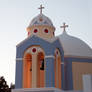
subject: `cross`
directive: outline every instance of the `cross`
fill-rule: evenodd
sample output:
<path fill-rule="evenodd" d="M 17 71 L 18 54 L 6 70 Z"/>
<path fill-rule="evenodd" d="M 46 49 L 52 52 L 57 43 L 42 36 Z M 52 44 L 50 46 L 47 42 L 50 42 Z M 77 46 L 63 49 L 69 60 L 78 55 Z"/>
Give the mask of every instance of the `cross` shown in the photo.
<path fill-rule="evenodd" d="M 44 6 L 43 8 L 41 4 L 39 9 L 38 7 L 39 10 L 40 8 L 40 14 L 42 14 L 42 9 L 44 9 Z"/>
<path fill-rule="evenodd" d="M 65 32 L 66 27 L 68 27 L 68 25 L 66 25 L 65 21 L 63 24 L 63 26 L 59 26 L 64 29 Z"/>

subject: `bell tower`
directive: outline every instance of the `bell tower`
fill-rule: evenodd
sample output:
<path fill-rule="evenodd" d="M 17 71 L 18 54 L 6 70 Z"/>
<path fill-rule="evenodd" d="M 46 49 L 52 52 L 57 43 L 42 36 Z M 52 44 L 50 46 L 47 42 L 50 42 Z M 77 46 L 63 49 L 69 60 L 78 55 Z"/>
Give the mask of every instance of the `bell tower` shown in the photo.
<path fill-rule="evenodd" d="M 35 42 L 34 45 L 29 47 L 25 52 L 23 58 L 23 88 L 32 88 L 45 87 L 45 71 L 44 73 L 45 69 L 44 71 L 45 63 L 44 65 L 45 54 L 44 50 L 40 47 L 42 46 L 39 46 L 35 45 Z M 40 14 L 34 18 L 33 19 L 27 28 L 28 36 L 28 37 L 32 37 L 34 35 L 43 39 L 50 39 L 54 37 L 54 34 L 55 28 L 52 23 L 50 19 L 44 15 L 43 16 L 42 9 L 44 9 L 44 8 L 41 4 L 40 7 L 37 9 L 40 9 Z"/>
<path fill-rule="evenodd" d="M 63 55 L 62 49 L 60 48 L 60 44 L 58 39 L 56 39 L 54 34 L 55 30 L 55 26 L 54 28 L 52 21 L 42 13 L 42 9 L 45 8 L 41 5 L 39 9 L 40 9 L 40 14 L 34 18 L 33 19 L 30 23 L 28 27 L 27 26 L 28 37 L 23 41 L 19 44 L 17 46 L 16 63 L 16 74 L 15 87 L 16 89 L 21 88 L 45 88 L 49 87 L 62 88 L 61 73 L 61 63 Z"/>

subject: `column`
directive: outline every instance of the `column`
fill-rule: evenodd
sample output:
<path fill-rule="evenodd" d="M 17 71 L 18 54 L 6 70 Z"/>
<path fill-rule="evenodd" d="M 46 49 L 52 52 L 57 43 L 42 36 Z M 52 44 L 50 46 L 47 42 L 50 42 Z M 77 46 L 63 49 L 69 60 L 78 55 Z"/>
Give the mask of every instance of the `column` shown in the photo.
<path fill-rule="evenodd" d="M 56 62 L 55 60 L 56 64 L 56 88 L 60 87 L 59 86 L 59 77 L 58 74 L 59 76 L 58 72 L 59 74 L 58 69 L 58 58 L 56 56 Z"/>
<path fill-rule="evenodd" d="M 70 62 L 67 61 L 66 60 L 62 66 L 62 83 L 63 81 L 62 85 L 62 89 L 65 90 L 73 90 L 73 84 L 72 71 L 72 62 L 68 61 Z"/>
<path fill-rule="evenodd" d="M 16 89 L 21 88 L 22 88 L 23 76 L 23 62 L 22 58 L 16 58 L 16 74 L 15 87 Z"/>
<path fill-rule="evenodd" d="M 32 88 L 37 88 L 37 54 L 33 54 L 32 57 Z"/>
<path fill-rule="evenodd" d="M 52 56 L 48 55 L 50 56 L 45 56 L 45 87 L 55 87 L 55 78 L 54 65 L 54 56 Z"/>

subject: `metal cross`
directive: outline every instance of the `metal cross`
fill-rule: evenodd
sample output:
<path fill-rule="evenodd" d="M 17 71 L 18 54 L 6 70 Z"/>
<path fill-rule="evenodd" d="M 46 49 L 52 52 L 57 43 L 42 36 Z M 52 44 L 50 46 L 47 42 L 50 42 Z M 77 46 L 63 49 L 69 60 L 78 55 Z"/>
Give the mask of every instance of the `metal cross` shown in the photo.
<path fill-rule="evenodd" d="M 59 27 L 63 28 L 64 31 L 67 31 L 64 29 L 67 29 L 65 28 L 69 26 L 65 24 L 67 23 L 64 22 L 63 24 L 64 25 Z"/>
<path fill-rule="evenodd" d="M 44 6 L 43 8 L 41 4 L 39 9 L 38 7 L 39 10 L 40 8 L 40 14 L 42 14 L 42 9 L 44 9 Z"/>

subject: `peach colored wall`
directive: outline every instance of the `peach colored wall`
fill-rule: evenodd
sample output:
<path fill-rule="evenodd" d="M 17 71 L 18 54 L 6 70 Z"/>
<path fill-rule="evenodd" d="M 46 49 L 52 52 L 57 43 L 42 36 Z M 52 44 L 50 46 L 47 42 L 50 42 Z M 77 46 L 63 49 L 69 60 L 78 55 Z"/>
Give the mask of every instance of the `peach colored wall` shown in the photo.
<path fill-rule="evenodd" d="M 83 86 L 82 81 L 83 83 L 82 79 L 82 75 L 85 74 L 92 74 L 92 63 L 76 62 L 73 62 L 72 65 L 73 78 L 73 82 L 74 90 L 82 90 L 83 88 Z"/>
<path fill-rule="evenodd" d="M 42 25 L 44 26 L 32 26 L 32 27 L 27 29 L 28 31 L 29 33 L 30 31 L 30 35 L 37 35 L 39 37 L 46 38 L 50 38 L 54 37 L 53 32 L 56 30 L 52 27 L 48 26 L 44 25 L 46 26 Z M 49 32 L 47 33 L 44 32 L 44 29 L 48 29 Z M 34 29 L 37 29 L 39 31 L 36 33 L 34 33 Z"/>
<path fill-rule="evenodd" d="M 44 87 L 45 81 L 45 77 L 44 79 L 45 75 L 44 77 L 45 72 L 40 70 L 40 87 Z"/>
<path fill-rule="evenodd" d="M 32 85 L 31 86 L 32 82 L 32 71 L 30 71 L 30 68 L 32 68 L 31 65 L 32 67 L 32 63 L 31 59 L 32 61 L 32 56 L 30 54 L 26 54 L 28 55 L 25 55 L 24 59 L 23 63 L 24 61 L 23 68 L 23 88 L 30 88 Z"/>

